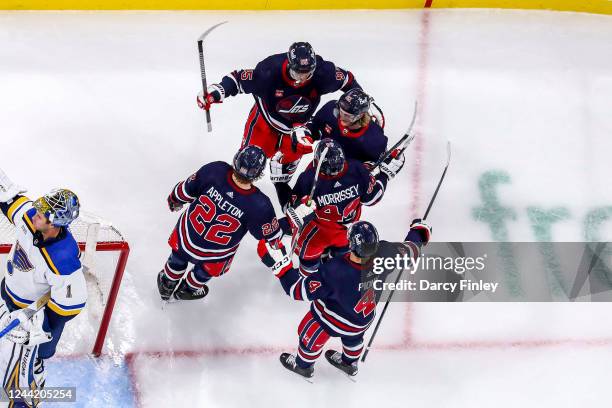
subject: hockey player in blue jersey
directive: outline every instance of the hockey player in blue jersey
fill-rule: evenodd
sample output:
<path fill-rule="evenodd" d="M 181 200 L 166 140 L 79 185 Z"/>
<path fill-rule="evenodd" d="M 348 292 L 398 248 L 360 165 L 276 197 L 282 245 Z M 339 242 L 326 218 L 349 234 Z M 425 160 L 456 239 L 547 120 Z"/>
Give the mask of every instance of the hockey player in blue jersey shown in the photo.
<path fill-rule="evenodd" d="M 23 194 L 25 190 L 12 182 L 0 168 L 0 209 L 9 222 L 15 226 L 16 240 L 7 258 L 4 276 L 0 284 L 0 293 L 2 300 L 0 307 L 0 330 L 17 318 L 21 324 L 0 340 L 0 368 L 3 374 L 3 389 L 35 389 L 44 387 L 46 374 L 43 362 L 54 355 L 66 323 L 77 315 L 85 306 L 87 295 L 86 283 L 81 266 L 79 248 L 68 227 L 79 215 L 80 204 L 76 195 L 68 189 L 55 189 L 33 202 Z M 24 309 L 47 296 L 49 300 L 30 319 Z M 38 406 L 38 401 L 11 401 L 20 407 Z"/>
<path fill-rule="evenodd" d="M 294 128 L 292 132 L 293 151 L 308 153 L 312 151 L 313 140 L 319 140 L 325 138 L 331 138 L 340 144 L 347 158 L 357 160 L 364 163 L 375 162 L 386 152 L 388 140 L 384 133 L 379 120 L 373 120 L 370 111 L 372 98 L 362 90 L 355 88 L 346 92 L 337 100 L 326 103 L 314 116 L 311 120 L 302 126 Z M 275 166 L 273 161 L 270 166 Z"/>
<path fill-rule="evenodd" d="M 358 371 L 357 363 L 362 351 L 364 333 L 370 326 L 376 314 L 376 297 L 372 289 L 361 291 L 362 274 L 371 258 L 377 253 L 379 245 L 390 244 L 384 241 L 379 242 L 378 232 L 370 222 L 360 221 L 352 225 L 347 234 L 350 249 L 350 253 L 336 257 L 326 263 L 316 272 L 306 277 L 293 267 L 290 254 L 282 247 L 274 248 L 264 241 L 259 241 L 258 252 L 263 263 L 270 268 L 280 281 L 285 292 L 295 300 L 311 301 L 310 310 L 304 317 L 298 327 L 299 344 L 297 354 L 283 353 L 279 357 L 284 367 L 304 377 L 312 377 L 314 373 L 314 364 L 321 354 L 323 347 L 330 337 L 339 337 L 342 343 L 342 352 L 328 350 L 325 354 L 327 360 L 335 367 L 353 377 Z M 421 246 L 426 245 L 430 238 L 432 228 L 417 218 L 412 224 L 403 246 L 409 257 L 414 260 L 420 255 Z"/>
<path fill-rule="evenodd" d="M 228 97 L 243 93 L 252 94 L 256 102 L 251 110 L 246 123 L 242 145 L 259 145 L 269 159 L 279 150 L 283 153 L 282 163 L 287 167 L 286 172 L 293 173 L 301 155 L 292 151 L 290 135 L 292 128 L 309 120 L 319 104 L 322 95 L 340 90 L 344 91 L 360 87 L 351 72 L 338 67 L 316 54 L 308 42 L 297 42 L 291 45 L 288 52 L 273 55 L 258 63 L 254 69 L 243 69 L 234 71 L 222 79 L 220 83 L 209 86 L 205 95 L 198 95 L 199 108 L 209 110 L 212 104 L 223 102 Z"/>
<path fill-rule="evenodd" d="M 182 213 L 169 240 L 172 251 L 163 269 L 158 275 L 157 281 L 160 294 L 163 300 L 168 300 L 171 296 L 179 300 L 201 299 L 208 294 L 207 282 L 212 278 L 220 276 L 229 270 L 234 256 L 243 237 L 248 232 L 257 239 L 263 239 L 274 244 L 283 236 L 271 202 L 253 183 L 260 178 L 265 166 L 266 158 L 262 149 L 252 145 L 241 148 L 234 157 L 233 166 L 225 162 L 217 161 L 205 165 L 195 173 L 175 186 L 168 198 L 168 204 L 171 211 L 180 211 L 185 204 L 189 205 L 188 209 Z M 188 262 L 194 267 L 187 273 Z"/>
<path fill-rule="evenodd" d="M 389 159 L 380 166 L 385 169 L 375 176 L 370 173 L 363 163 L 353 159 L 346 159 L 343 150 L 335 140 L 326 138 L 320 141 L 316 149 L 313 162 L 309 166 L 298 178 L 292 190 L 287 184 L 276 183 L 281 206 L 296 205 L 308 200 L 315 178 L 318 161 L 322 160 L 320 171 L 312 199 L 316 207 L 315 218 L 298 231 L 296 252 L 300 260 L 300 270 L 306 276 L 318 270 L 322 255 L 329 251 L 337 254 L 348 252 L 347 225 L 359 220 L 362 205 L 371 206 L 379 202 L 383 196 L 388 180 L 396 175 L 401 169 L 404 163 L 403 156 Z"/>

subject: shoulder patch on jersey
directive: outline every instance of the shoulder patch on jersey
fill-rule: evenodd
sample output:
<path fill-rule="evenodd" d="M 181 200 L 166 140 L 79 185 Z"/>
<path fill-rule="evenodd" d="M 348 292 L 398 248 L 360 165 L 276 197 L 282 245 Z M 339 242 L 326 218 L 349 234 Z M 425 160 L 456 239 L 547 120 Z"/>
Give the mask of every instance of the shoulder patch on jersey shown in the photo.
<path fill-rule="evenodd" d="M 320 281 L 311 280 L 308 284 L 308 289 L 310 293 L 312 293 L 316 291 L 322 285 Z"/>
<path fill-rule="evenodd" d="M 65 238 L 46 247 L 41 247 L 40 251 L 45 261 L 53 273 L 60 275 L 69 275 L 81 268 L 80 256 L 80 252 L 78 245 L 69 230 Z"/>

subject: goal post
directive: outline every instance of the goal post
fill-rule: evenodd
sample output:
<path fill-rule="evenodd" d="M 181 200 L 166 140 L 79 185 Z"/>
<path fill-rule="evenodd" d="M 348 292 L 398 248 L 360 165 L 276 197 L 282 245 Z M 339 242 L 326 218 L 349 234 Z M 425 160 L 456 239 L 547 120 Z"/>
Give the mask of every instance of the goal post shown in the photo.
<path fill-rule="evenodd" d="M 94 309 L 90 316 L 95 316 L 97 321 L 88 322 L 95 328 L 95 340 L 91 339 L 90 351 L 93 356 L 98 357 L 102 354 L 107 334 L 124 274 L 130 251 L 130 246 L 118 229 L 109 222 L 91 213 L 81 211 L 80 216 L 71 224 L 69 228 L 78 244 L 81 254 L 81 261 L 88 288 L 88 298 L 86 309 Z M 0 256 L 9 254 L 15 240 L 14 227 L 5 217 L 0 216 Z M 0 279 L 4 276 L 6 259 L 2 258 L 1 274 Z M 104 259 L 102 254 L 108 254 L 113 255 Z"/>

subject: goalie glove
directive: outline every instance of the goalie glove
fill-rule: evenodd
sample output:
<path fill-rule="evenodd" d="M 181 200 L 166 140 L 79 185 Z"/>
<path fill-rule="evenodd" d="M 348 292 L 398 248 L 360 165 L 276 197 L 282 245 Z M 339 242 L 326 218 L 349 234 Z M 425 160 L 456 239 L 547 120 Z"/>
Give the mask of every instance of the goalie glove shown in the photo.
<path fill-rule="evenodd" d="M 405 157 L 403 152 L 393 151 L 380 165 L 380 171 L 386 175 L 390 179 L 394 178 L 399 172 L 403 168 L 405 161 Z"/>
<path fill-rule="evenodd" d="M 432 231 L 432 227 L 427 224 L 424 220 L 417 218 L 412 221 L 411 227 L 409 232 L 404 241 L 411 241 L 417 243 L 421 242 L 424 247 L 430 240 Z"/>
<path fill-rule="evenodd" d="M 14 197 L 22 193 L 26 192 L 26 189 L 16 184 L 6 175 L 2 169 L 0 169 L 0 202 L 7 203 L 11 202 Z"/>
<path fill-rule="evenodd" d="M 286 214 L 297 231 L 302 231 L 305 225 L 309 223 L 315 217 L 316 205 L 312 199 L 309 205 L 307 201 L 295 208 L 291 207 L 287 208 Z"/>
<path fill-rule="evenodd" d="M 258 243 L 257 251 L 261 260 L 267 267 L 271 269 L 275 276 L 280 278 L 287 272 L 293 268 L 291 257 L 287 252 L 283 244 L 279 241 L 276 249 L 270 243 L 265 240 L 260 240 Z"/>
<path fill-rule="evenodd" d="M 204 94 L 202 90 L 197 96 L 197 103 L 199 108 L 205 110 L 209 110 L 211 105 L 217 103 L 222 103 L 225 97 L 225 89 L 219 84 L 211 84 L 207 89 L 206 94 Z"/>
<path fill-rule="evenodd" d="M 307 154 L 313 152 L 313 140 L 311 132 L 307 127 L 303 126 L 297 126 L 292 129 L 291 134 L 291 143 L 292 151 L 302 154 Z"/>

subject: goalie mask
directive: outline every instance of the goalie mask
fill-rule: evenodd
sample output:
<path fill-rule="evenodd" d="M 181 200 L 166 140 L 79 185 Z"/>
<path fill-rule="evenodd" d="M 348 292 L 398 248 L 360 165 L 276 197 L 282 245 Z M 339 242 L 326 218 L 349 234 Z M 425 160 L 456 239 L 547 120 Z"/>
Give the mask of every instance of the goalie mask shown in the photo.
<path fill-rule="evenodd" d="M 53 226 L 59 227 L 63 227 L 67 226 L 79 216 L 80 204 L 78 198 L 75 193 L 67 189 L 55 189 L 37 199 L 33 204 L 33 207 L 50 221 Z"/>

